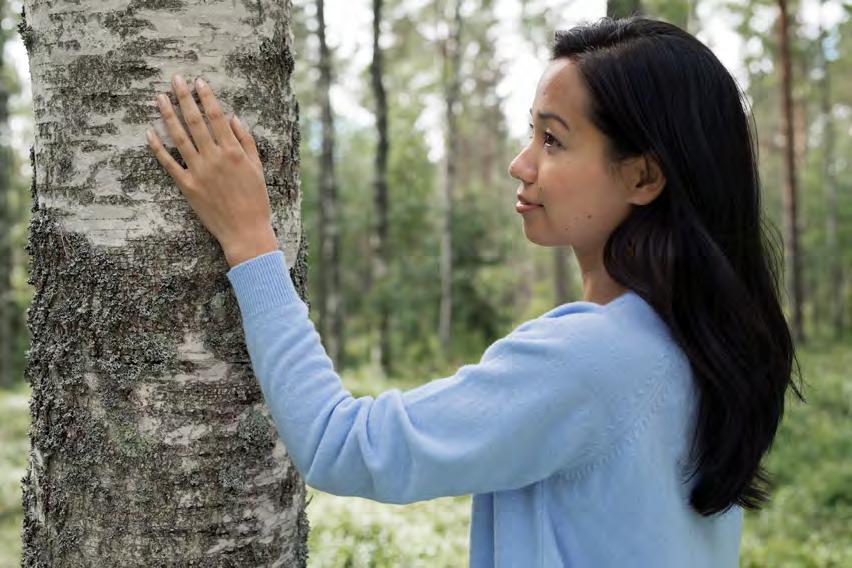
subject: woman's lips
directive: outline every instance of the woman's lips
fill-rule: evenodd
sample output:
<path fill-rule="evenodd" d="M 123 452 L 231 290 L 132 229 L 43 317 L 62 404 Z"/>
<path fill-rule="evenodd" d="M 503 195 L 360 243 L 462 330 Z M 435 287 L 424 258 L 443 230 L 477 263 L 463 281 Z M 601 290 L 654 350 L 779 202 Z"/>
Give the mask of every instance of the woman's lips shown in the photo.
<path fill-rule="evenodd" d="M 544 206 L 537 204 L 526 203 L 519 199 L 516 203 L 515 208 L 518 213 L 523 213 L 537 209 Z"/>

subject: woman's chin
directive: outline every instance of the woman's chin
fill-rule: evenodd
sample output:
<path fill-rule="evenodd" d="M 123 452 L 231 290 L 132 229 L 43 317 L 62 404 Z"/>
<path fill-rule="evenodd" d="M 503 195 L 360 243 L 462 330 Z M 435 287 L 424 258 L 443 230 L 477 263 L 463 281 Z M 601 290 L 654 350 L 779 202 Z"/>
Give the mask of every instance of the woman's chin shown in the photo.
<path fill-rule="evenodd" d="M 547 237 L 549 236 L 533 229 L 525 221 L 524 226 L 524 232 L 527 240 L 533 244 L 545 247 L 564 246 L 569 246 L 569 243 L 560 242 L 556 239 Z"/>
<path fill-rule="evenodd" d="M 534 244 L 541 246 L 548 246 L 547 240 L 542 238 L 537 232 L 528 228 L 526 222 L 524 225 L 524 232 L 526 237 L 528 241 Z"/>

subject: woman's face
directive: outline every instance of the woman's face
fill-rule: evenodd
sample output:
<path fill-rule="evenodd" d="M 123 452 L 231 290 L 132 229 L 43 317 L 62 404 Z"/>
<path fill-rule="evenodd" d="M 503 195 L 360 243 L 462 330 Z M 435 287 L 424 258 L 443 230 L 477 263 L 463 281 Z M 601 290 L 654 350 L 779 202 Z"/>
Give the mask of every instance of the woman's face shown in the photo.
<path fill-rule="evenodd" d="M 616 177 L 609 169 L 605 153 L 605 137 L 587 118 L 587 92 L 574 62 L 565 57 L 550 62 L 539 81 L 531 111 L 532 132 L 529 142 L 511 163 L 508 174 L 522 182 L 518 192 L 522 199 L 541 206 L 521 213 L 526 237 L 531 241 L 542 246 L 571 245 L 578 254 L 588 254 L 602 248 L 610 234 L 631 211 L 633 194 L 629 189 L 631 178 Z"/>

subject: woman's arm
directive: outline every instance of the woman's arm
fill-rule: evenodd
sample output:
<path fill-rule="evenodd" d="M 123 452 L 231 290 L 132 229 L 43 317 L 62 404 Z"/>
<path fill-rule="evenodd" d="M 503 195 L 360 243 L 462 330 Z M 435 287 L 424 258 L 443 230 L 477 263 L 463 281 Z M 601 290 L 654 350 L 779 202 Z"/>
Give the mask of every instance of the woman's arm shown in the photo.
<path fill-rule="evenodd" d="M 611 400 L 615 373 L 627 372 L 611 362 L 606 339 L 617 335 L 603 314 L 591 310 L 553 318 L 541 317 L 525 323 L 487 349 L 478 364 L 462 366 L 453 376 L 434 380 L 404 393 L 394 388 L 375 397 L 354 398 L 343 389 L 303 303 L 296 294 L 270 224 L 271 208 L 255 140 L 233 116 L 229 122 L 209 86 L 199 79 L 195 85 L 212 130 L 212 136 L 186 82 L 176 74 L 172 84 L 189 131 L 184 128 L 165 94 L 157 96 L 165 127 L 187 165 L 184 169 L 171 157 L 152 128 L 148 133 L 149 146 L 210 232 L 218 240 L 232 269 L 227 273 L 240 304 L 247 345 L 255 371 L 279 433 L 294 463 L 309 484 L 331 493 L 361 496 L 381 501 L 403 503 L 447 495 L 480 493 L 524 486 L 557 472 L 589 465 L 614 443 L 616 430 L 621 431 L 626 417 L 615 414 Z"/>
<path fill-rule="evenodd" d="M 560 471 L 589 465 L 612 442 L 600 372 L 596 357 L 600 346 L 598 328 L 608 323 L 599 312 L 575 313 L 559 318 L 538 318 L 525 323 L 487 349 L 478 364 L 462 366 L 453 376 L 437 379 L 405 392 L 393 388 L 378 395 L 355 398 L 343 388 L 304 305 L 295 292 L 282 251 L 273 251 L 235 266 L 227 273 L 239 301 L 250 358 L 278 431 L 293 462 L 310 486 L 333 494 L 358 496 L 389 503 L 406 503 L 443 496 L 490 492 L 522 487 Z"/>

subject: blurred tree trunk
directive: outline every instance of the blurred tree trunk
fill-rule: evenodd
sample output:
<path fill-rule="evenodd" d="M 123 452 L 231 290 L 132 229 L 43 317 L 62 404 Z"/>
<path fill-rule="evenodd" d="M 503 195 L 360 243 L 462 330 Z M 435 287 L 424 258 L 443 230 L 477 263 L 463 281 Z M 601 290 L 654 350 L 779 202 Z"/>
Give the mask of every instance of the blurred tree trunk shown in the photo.
<path fill-rule="evenodd" d="M 641 13 L 641 4 L 640 0 L 607 0 L 607 16 L 614 18 L 622 18 L 627 17 L 636 13 Z"/>
<path fill-rule="evenodd" d="M 34 106 L 33 205 L 28 244 L 35 295 L 27 318 L 32 337 L 25 374 L 32 388 L 29 467 L 24 481 L 23 566 L 306 566 L 308 525 L 304 509 L 305 486 L 276 434 L 246 352 L 238 305 L 225 275 L 228 268 L 221 251 L 147 147 L 143 133 L 152 122 L 168 145 L 172 146 L 153 103 L 156 92 L 168 92 L 172 73 L 207 78 L 227 112 L 235 111 L 254 131 L 265 168 L 275 226 L 300 294 L 305 295 L 305 243 L 301 236 L 298 181 L 298 109 L 289 85 L 293 67 L 289 31 L 289 3 L 271 0 L 223 5 L 200 0 L 149 3 L 54 0 L 27 0 L 20 30 L 29 55 Z"/>
<path fill-rule="evenodd" d="M 570 265 L 571 247 L 558 246 L 553 248 L 554 272 L 554 299 L 555 305 L 560 305 L 571 301 L 575 298 L 571 288 L 571 269 Z"/>
<path fill-rule="evenodd" d="M 376 106 L 377 144 L 375 159 L 374 186 L 375 219 L 371 240 L 373 283 L 379 285 L 380 296 L 378 304 L 379 340 L 373 358 L 378 361 L 387 376 L 393 374 L 390 335 L 390 311 L 389 290 L 385 287 L 390 259 L 388 236 L 389 225 L 388 196 L 388 104 L 383 81 L 383 54 L 380 44 L 383 0 L 373 0 L 373 57 L 370 69 L 372 88 Z"/>
<path fill-rule="evenodd" d="M 838 204 L 837 185 L 834 173 L 834 157 L 835 137 L 830 89 L 831 84 L 830 80 L 831 74 L 830 64 L 826 54 L 827 30 L 822 27 L 822 18 L 820 18 L 819 48 L 818 53 L 823 73 L 820 89 L 820 110 L 823 123 L 823 150 L 822 183 L 826 204 L 826 248 L 829 276 L 827 280 L 829 302 L 827 302 L 828 311 L 826 319 L 830 324 L 837 339 L 842 335 L 844 323 L 844 313 L 842 296 L 843 278 L 840 260 L 841 252 L 838 243 Z M 825 4 L 824 0 L 820 2 L 821 15 Z"/>
<path fill-rule="evenodd" d="M 699 0 L 688 0 L 688 4 L 686 30 L 691 34 L 695 35 L 699 30 L 700 21 L 698 17 L 698 12 L 697 8 Z"/>
<path fill-rule="evenodd" d="M 15 335 L 18 327 L 13 324 L 17 318 L 17 309 L 13 301 L 12 294 L 13 283 L 11 277 L 13 265 L 12 231 L 16 220 L 12 205 L 12 192 L 14 188 L 12 181 L 13 156 L 9 147 L 8 103 L 10 92 L 2 49 L 0 49 L 0 132 L 0 183 L 0 387 L 9 387 L 15 382 L 13 349 L 17 342 Z M 5 34 L 0 34 L 0 48 L 5 44 Z M 0 14 L 5 13 L 5 2 L 0 2 Z"/>
<path fill-rule="evenodd" d="M 669 0 L 645 0 L 641 3 L 641 7 L 637 5 L 636 9 L 641 11 L 644 15 L 669 22 L 684 30 L 688 30 L 691 22 L 695 17 L 695 6 L 696 2 L 693 0 L 680 0 L 676 2 Z M 696 25 L 693 20 L 692 25 Z"/>
<path fill-rule="evenodd" d="M 805 339 L 802 314 L 803 292 L 799 251 L 799 230 L 797 208 L 797 192 L 793 112 L 791 59 L 790 54 L 788 13 L 786 0 L 778 0 L 779 13 L 778 28 L 780 55 L 782 113 L 781 122 L 784 135 L 784 181 L 783 192 L 785 263 L 785 277 L 792 313 L 792 325 L 794 337 L 799 344 L 804 343 Z"/>
<path fill-rule="evenodd" d="M 819 291 L 824 283 L 817 273 L 816 263 L 808 259 L 816 252 L 804 244 L 805 236 L 809 234 L 808 226 L 813 220 L 808 213 L 807 196 L 802 194 L 798 187 L 804 187 L 807 193 L 807 186 L 803 172 L 808 172 L 811 155 L 808 142 L 810 122 L 809 112 L 811 85 L 808 79 L 813 55 L 809 49 L 800 47 L 797 42 L 796 24 L 797 16 L 788 12 L 788 49 L 790 60 L 790 71 L 793 142 L 793 161 L 795 165 L 797 222 L 798 240 L 798 261 L 801 272 L 801 295 L 799 300 L 802 312 L 802 330 L 819 325 L 820 299 Z M 804 10 L 803 5 L 798 2 L 798 10 Z M 800 81 L 795 81 L 795 76 L 802 77 Z M 807 281 L 810 275 L 813 285 Z"/>
<path fill-rule="evenodd" d="M 462 25 L 461 10 L 461 0 L 452 0 L 449 4 L 452 10 L 452 16 L 448 18 L 449 34 L 441 44 L 442 55 L 446 129 L 445 148 L 445 165 L 443 203 L 443 216 L 444 224 L 441 236 L 440 266 L 441 270 L 441 294 L 439 328 L 439 336 L 442 349 L 446 353 L 450 347 L 451 339 L 453 300 L 452 294 L 453 272 L 453 197 L 456 180 L 457 158 L 457 107 L 460 103 L 460 68 L 462 47 L 461 42 Z"/>
<path fill-rule="evenodd" d="M 809 144 L 808 140 L 809 130 L 811 120 L 808 114 L 809 108 L 809 101 L 808 92 L 811 85 L 805 80 L 809 75 L 810 69 L 809 65 L 811 56 L 809 52 L 801 50 L 794 51 L 791 55 L 791 60 L 797 65 L 799 75 L 802 79 L 802 83 L 798 86 L 799 94 L 791 90 L 791 99 L 793 103 L 793 124 L 795 145 L 794 150 L 794 157 L 795 163 L 800 165 L 801 171 L 806 171 L 809 159 L 808 150 Z M 796 72 L 791 66 L 791 74 Z M 802 221 L 807 222 L 806 216 Z"/>
<path fill-rule="evenodd" d="M 330 92 L 332 81 L 332 66 L 331 55 L 327 44 L 324 5 L 324 0 L 318 0 L 317 4 L 320 84 L 318 93 L 322 117 L 322 149 L 319 174 L 320 182 L 318 233 L 319 233 L 320 263 L 318 290 L 318 304 L 320 333 L 329 356 L 339 369 L 344 365 L 344 331 L 343 326 L 341 278 L 339 201 L 335 173 L 335 161 L 334 157 L 335 137 L 334 121 L 330 97 Z"/>

